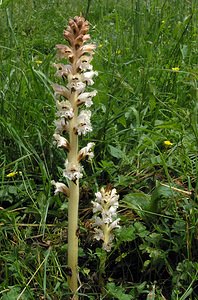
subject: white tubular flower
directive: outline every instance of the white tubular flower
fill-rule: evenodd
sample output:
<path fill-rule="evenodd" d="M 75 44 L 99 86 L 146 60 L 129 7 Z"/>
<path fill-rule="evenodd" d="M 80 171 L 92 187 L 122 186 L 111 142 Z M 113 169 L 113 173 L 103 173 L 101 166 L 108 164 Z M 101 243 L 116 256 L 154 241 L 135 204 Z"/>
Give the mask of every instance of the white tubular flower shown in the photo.
<path fill-rule="evenodd" d="M 89 161 L 90 160 L 94 157 L 94 153 L 92 152 L 93 146 L 94 148 L 95 143 L 88 143 L 86 147 L 82 148 L 79 152 L 78 156 L 78 160 L 79 162 L 83 159 L 87 157 L 88 157 Z"/>
<path fill-rule="evenodd" d="M 80 172 L 83 170 L 82 166 L 78 165 L 80 164 L 77 165 L 73 163 L 68 162 L 68 160 L 66 160 L 65 163 L 65 170 L 63 172 L 63 176 L 67 178 L 75 183 L 76 183 L 76 180 L 82 178 L 83 176 L 84 175 Z"/>
<path fill-rule="evenodd" d="M 93 55 L 95 48 L 96 50 L 96 45 L 94 44 L 87 44 L 83 45 L 83 46 L 79 48 L 78 52 L 79 56 L 81 56 L 88 53 L 91 55 Z"/>
<path fill-rule="evenodd" d="M 86 92 L 79 95 L 77 100 L 77 104 L 78 106 L 84 103 L 86 107 L 90 107 L 93 104 L 92 99 L 95 95 L 96 97 L 97 91 L 95 90 L 91 92 Z"/>
<path fill-rule="evenodd" d="M 119 227 L 118 223 L 120 220 L 120 218 L 117 219 L 110 224 L 109 229 L 111 230 L 115 228 L 120 228 L 120 225 Z"/>
<path fill-rule="evenodd" d="M 58 193 L 62 193 L 68 196 L 69 192 L 69 191 L 68 187 L 64 184 L 59 182 L 55 182 L 53 179 L 51 182 L 51 184 L 55 186 L 55 189 L 54 194 L 57 195 Z"/>
<path fill-rule="evenodd" d="M 103 229 L 97 228 L 94 229 L 95 233 L 94 238 L 99 241 L 100 240 L 104 240 L 104 234 L 102 230 Z"/>
<path fill-rule="evenodd" d="M 70 94 L 69 90 L 65 87 L 57 84 L 53 84 L 52 86 L 55 92 L 55 97 L 56 99 L 57 95 L 63 96 L 63 97 L 68 99 L 70 95 Z"/>
<path fill-rule="evenodd" d="M 68 131 L 68 123 L 67 123 L 65 118 L 60 118 L 54 121 L 55 127 L 56 125 L 55 133 L 62 134 L 64 132 Z"/>
<path fill-rule="evenodd" d="M 93 207 L 93 211 L 94 215 L 93 219 L 94 223 L 93 224 L 95 233 L 94 236 L 95 239 L 104 241 L 103 242 L 103 249 L 107 251 L 110 251 L 113 244 L 112 243 L 114 236 L 112 232 L 113 228 L 119 228 L 118 222 L 121 220 L 117 217 L 118 200 L 119 196 L 117 194 L 116 189 L 109 190 L 108 188 L 104 189 L 103 187 L 99 193 L 98 191 L 95 195 L 96 197 L 95 201 L 92 201 Z"/>
<path fill-rule="evenodd" d="M 67 150 L 71 149 L 70 148 L 69 142 L 66 140 L 68 139 L 66 139 L 60 135 L 55 133 L 53 136 L 56 142 L 58 149 L 59 147 L 61 148 L 65 148 Z"/>
<path fill-rule="evenodd" d="M 63 118 L 63 117 L 67 119 L 72 119 L 74 115 L 73 110 L 73 109 L 70 102 L 67 100 L 65 101 L 56 101 L 57 110 L 58 110 L 56 114 L 58 117 Z"/>
<path fill-rule="evenodd" d="M 72 66 L 70 65 L 65 65 L 60 63 L 56 64 L 54 62 L 53 66 L 57 69 L 57 73 L 56 71 L 55 76 L 60 77 L 67 77 L 68 75 L 69 74 L 70 74 L 72 70 Z"/>
<path fill-rule="evenodd" d="M 72 91 L 76 91 L 79 94 L 83 92 L 86 86 L 86 84 L 82 81 L 81 76 L 82 78 L 81 74 L 77 74 L 73 75 L 72 74 L 68 75 L 68 83 L 67 88 Z"/>
<path fill-rule="evenodd" d="M 84 55 L 80 57 L 77 62 L 77 69 L 78 67 L 81 71 L 92 70 L 93 68 L 93 67 L 90 63 L 92 59 L 92 56 L 91 55 L 89 56 Z"/>
<path fill-rule="evenodd" d="M 82 74 L 82 81 L 86 83 L 88 85 L 93 85 L 94 83 L 93 79 L 92 81 L 93 76 L 97 76 L 98 74 L 98 72 L 96 71 L 91 71 L 83 73 Z"/>
<path fill-rule="evenodd" d="M 100 206 L 102 205 L 96 202 L 97 201 L 92 201 L 93 207 L 93 213 L 96 213 L 104 211 L 103 210 L 102 206 Z"/>
<path fill-rule="evenodd" d="M 57 55 L 60 59 L 65 58 L 69 59 L 69 60 L 73 59 L 74 53 L 73 55 L 73 50 L 69 47 L 65 45 L 59 44 L 57 45 L 56 46 L 56 47 L 58 51 L 57 50 Z"/>
<path fill-rule="evenodd" d="M 75 128 L 74 127 L 75 132 L 79 135 L 85 135 L 87 132 L 91 132 L 92 130 L 92 128 L 90 120 L 91 115 L 91 111 L 87 110 L 82 110 L 77 118 L 77 124 Z"/>
<path fill-rule="evenodd" d="M 86 84 L 82 82 L 73 82 L 72 80 L 72 82 L 67 85 L 67 87 L 72 91 L 70 92 L 74 91 L 78 93 L 79 94 L 83 92 L 86 86 Z"/>
<path fill-rule="evenodd" d="M 96 192 L 98 193 L 95 193 L 96 198 L 96 202 L 101 203 L 102 199 L 102 195 L 101 192 Z M 102 187 L 102 189 L 103 189 L 103 188 Z"/>

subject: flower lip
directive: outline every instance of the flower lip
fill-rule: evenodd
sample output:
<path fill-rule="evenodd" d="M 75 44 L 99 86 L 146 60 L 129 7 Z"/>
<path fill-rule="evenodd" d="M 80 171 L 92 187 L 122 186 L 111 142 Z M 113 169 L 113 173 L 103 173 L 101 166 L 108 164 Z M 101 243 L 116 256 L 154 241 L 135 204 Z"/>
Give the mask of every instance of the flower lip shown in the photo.
<path fill-rule="evenodd" d="M 77 77 L 76 80 L 73 80 L 69 82 L 67 86 L 70 91 L 73 92 L 77 92 L 79 94 L 83 92 L 86 86 L 86 84 L 80 81 L 77 81 Z"/>
<path fill-rule="evenodd" d="M 86 83 L 88 85 L 93 85 L 94 83 L 93 78 L 92 80 L 93 76 L 98 76 L 98 72 L 96 71 L 88 71 L 83 73 L 82 74 L 82 81 Z"/>
<path fill-rule="evenodd" d="M 92 56 L 90 56 L 84 55 L 80 57 L 77 62 L 77 68 L 81 71 L 92 70 L 93 68 L 93 67 L 90 63 L 92 59 Z"/>

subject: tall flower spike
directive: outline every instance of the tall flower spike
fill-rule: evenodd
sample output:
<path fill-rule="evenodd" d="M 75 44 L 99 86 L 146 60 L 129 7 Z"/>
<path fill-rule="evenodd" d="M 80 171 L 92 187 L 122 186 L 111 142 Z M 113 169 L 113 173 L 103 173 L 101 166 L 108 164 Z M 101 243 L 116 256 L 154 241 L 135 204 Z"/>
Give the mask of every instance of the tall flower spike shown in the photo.
<path fill-rule="evenodd" d="M 100 240 L 104 241 L 103 242 L 103 249 L 107 251 L 110 251 L 113 244 L 112 242 L 114 238 L 113 232 L 112 232 L 114 228 L 119 228 L 120 226 L 119 227 L 118 223 L 120 219 L 117 216 L 118 201 L 119 197 L 117 194 L 116 189 L 112 189 L 112 190 L 107 187 L 106 189 L 102 188 L 101 191 L 96 193 L 96 197 L 95 201 L 92 201 L 93 207 L 93 223 L 95 234 L 94 233 L 94 238 L 99 241 Z"/>
<path fill-rule="evenodd" d="M 68 187 L 63 183 L 52 181 L 52 183 L 55 187 L 55 194 L 62 193 L 69 196 L 68 203 L 68 266 L 71 270 L 71 276 L 68 276 L 68 285 L 73 294 L 73 299 L 78 300 L 77 292 L 78 288 L 78 238 L 76 234 L 78 226 L 79 185 L 79 180 L 83 175 L 83 168 L 80 163 L 84 158 L 93 159 L 93 153 L 92 149 L 95 143 L 88 143 L 87 146 L 79 150 L 78 143 L 78 138 L 92 131 L 91 120 L 91 111 L 87 110 L 93 103 L 92 98 L 98 93 L 94 90 L 91 91 L 87 89 L 94 83 L 93 79 L 97 72 L 93 70 L 91 63 L 96 45 L 86 43 L 90 39 L 89 30 L 89 23 L 82 17 L 77 16 L 69 21 L 69 24 L 64 31 L 64 39 L 68 41 L 68 45 L 60 44 L 56 45 L 57 56 L 61 61 L 53 65 L 57 69 L 55 74 L 62 83 L 52 85 L 54 92 L 54 98 L 57 110 L 55 122 L 55 132 L 53 136 L 56 144 L 58 148 L 63 148 L 67 153 L 67 157 L 65 161 L 65 167 L 63 171 L 63 176 L 68 185 Z"/>

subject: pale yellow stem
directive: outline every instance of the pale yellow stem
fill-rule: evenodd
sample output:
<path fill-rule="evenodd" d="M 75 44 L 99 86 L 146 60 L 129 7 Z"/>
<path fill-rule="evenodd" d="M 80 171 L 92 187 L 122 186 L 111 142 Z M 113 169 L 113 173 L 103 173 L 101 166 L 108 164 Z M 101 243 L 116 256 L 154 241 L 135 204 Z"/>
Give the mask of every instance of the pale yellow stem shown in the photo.
<path fill-rule="evenodd" d="M 78 223 L 78 214 L 79 192 L 79 184 L 77 181 L 75 185 L 75 183 L 71 182 L 70 189 L 70 193 L 68 211 L 68 266 L 71 270 L 71 276 L 68 276 L 68 281 L 69 287 L 73 293 L 76 293 L 78 288 L 78 239 L 77 235 Z M 75 295 L 73 299 L 77 300 L 79 296 Z"/>
<path fill-rule="evenodd" d="M 79 195 L 79 181 L 78 178 L 75 182 L 71 181 L 69 185 L 70 194 L 69 198 L 68 209 L 68 266 L 71 271 L 71 276 L 68 276 L 68 283 L 69 287 L 73 294 L 73 299 L 78 300 L 78 296 L 76 295 L 78 287 L 78 239 L 77 235 L 78 225 L 78 217 Z M 79 164 L 77 159 L 78 153 L 78 135 L 74 133 L 74 128 L 77 123 L 78 109 L 76 105 L 76 101 L 77 97 L 76 93 L 73 93 L 71 99 L 70 99 L 72 106 L 74 110 L 74 116 L 70 122 L 69 127 L 69 134 L 70 150 L 68 154 L 68 162 L 70 162 L 77 166 Z"/>

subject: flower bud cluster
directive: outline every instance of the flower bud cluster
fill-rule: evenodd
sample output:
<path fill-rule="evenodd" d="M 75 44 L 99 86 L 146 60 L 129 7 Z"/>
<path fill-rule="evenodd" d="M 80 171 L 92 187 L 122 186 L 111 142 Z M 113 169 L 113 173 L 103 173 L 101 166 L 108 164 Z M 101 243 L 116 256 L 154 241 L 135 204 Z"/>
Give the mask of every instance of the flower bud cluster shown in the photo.
<path fill-rule="evenodd" d="M 93 207 L 93 225 L 95 233 L 94 234 L 94 238 L 99 241 L 100 240 L 104 241 L 103 242 L 103 249 L 107 251 L 110 251 L 112 246 L 112 242 L 114 238 L 113 232 L 112 232 L 114 228 L 119 228 L 120 226 L 119 227 L 118 223 L 120 219 L 117 216 L 118 201 L 119 197 L 117 194 L 116 189 L 112 189 L 112 190 L 107 187 L 106 189 L 102 188 L 100 191 L 95 194 L 96 198 L 95 201 L 92 201 Z"/>
<path fill-rule="evenodd" d="M 57 55 L 61 62 L 54 64 L 56 71 L 56 76 L 62 79 L 64 85 L 53 84 L 54 96 L 57 110 L 56 114 L 54 140 L 58 148 L 62 148 L 68 152 L 68 158 L 65 162 L 65 168 L 63 172 L 63 176 L 76 184 L 77 180 L 83 176 L 82 171 L 83 169 L 80 165 L 80 161 L 84 158 L 93 158 L 93 154 L 92 150 L 95 143 L 89 143 L 77 153 L 78 142 L 72 143 L 77 139 L 73 136 L 82 136 L 92 131 L 91 120 L 91 110 L 87 109 L 93 104 L 92 99 L 97 94 L 96 90 L 85 91 L 86 88 L 93 85 L 93 77 L 98 74 L 95 70 L 94 72 L 91 63 L 96 46 L 93 44 L 86 44 L 90 37 L 88 33 L 89 27 L 89 23 L 82 17 L 76 17 L 70 20 L 68 26 L 64 31 L 64 37 L 70 45 L 60 44 L 56 45 Z M 57 183 L 52 182 L 56 187 L 56 193 L 64 188 Z M 83 110 L 80 106 L 84 106 Z"/>

